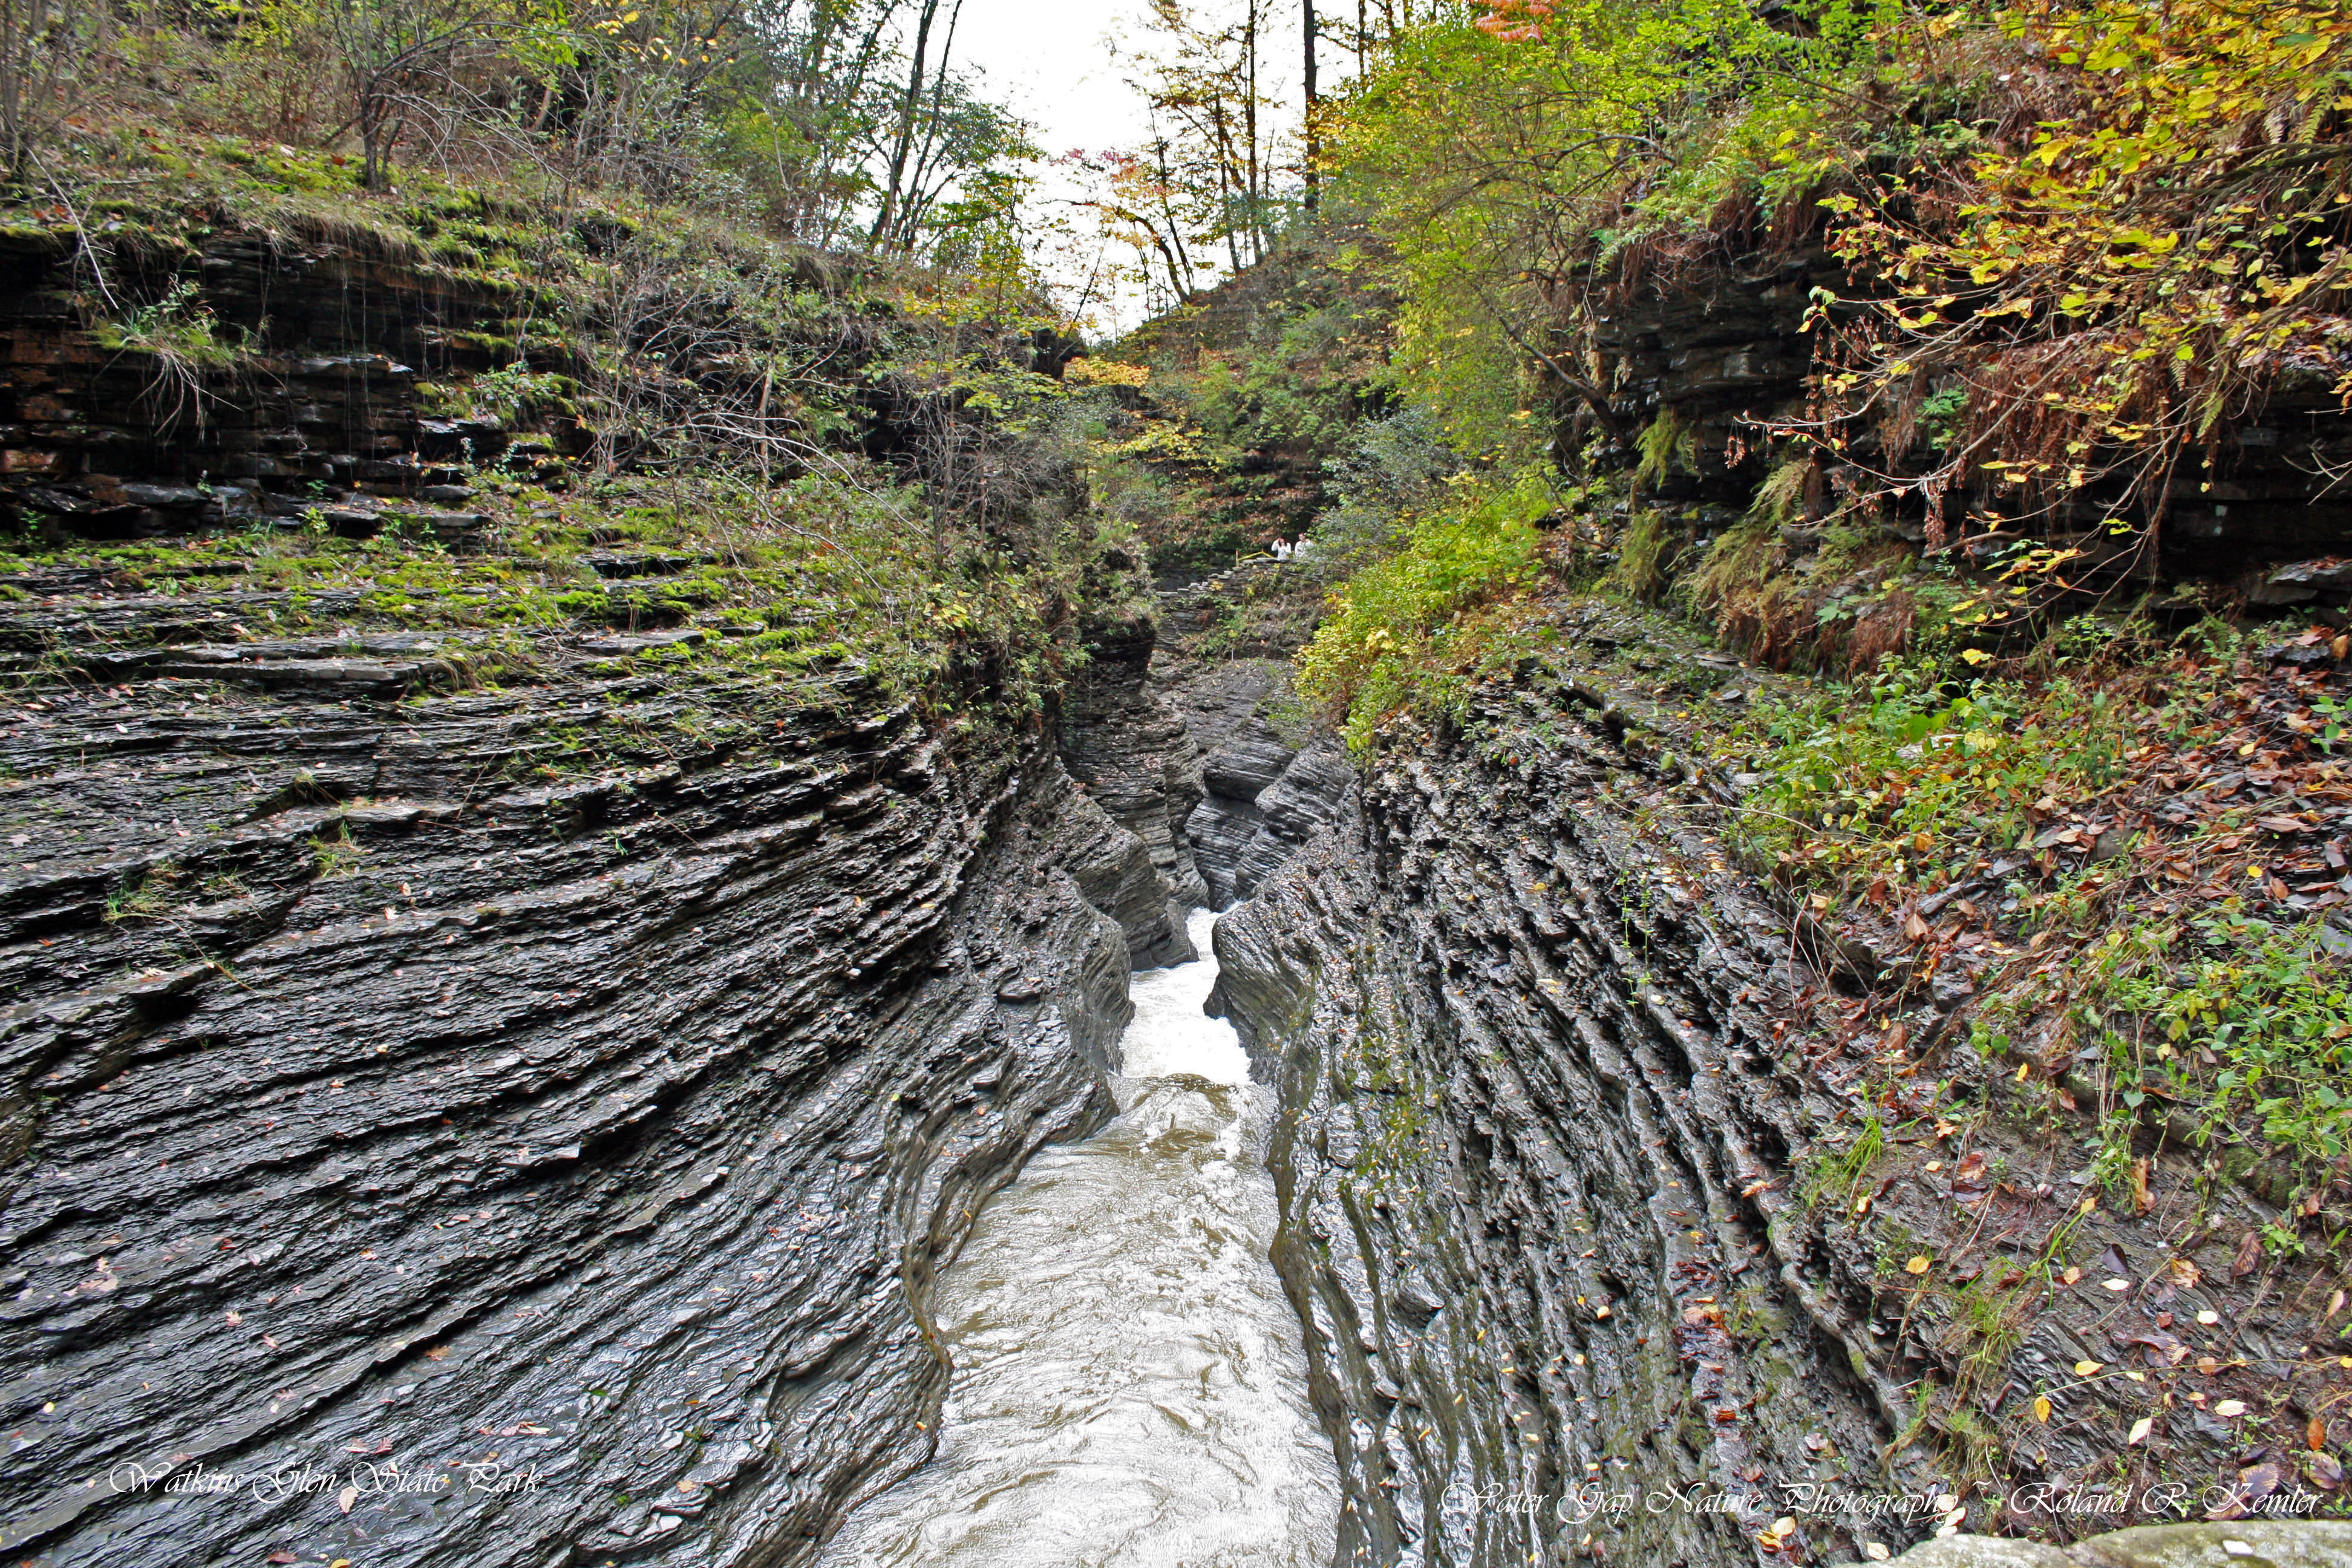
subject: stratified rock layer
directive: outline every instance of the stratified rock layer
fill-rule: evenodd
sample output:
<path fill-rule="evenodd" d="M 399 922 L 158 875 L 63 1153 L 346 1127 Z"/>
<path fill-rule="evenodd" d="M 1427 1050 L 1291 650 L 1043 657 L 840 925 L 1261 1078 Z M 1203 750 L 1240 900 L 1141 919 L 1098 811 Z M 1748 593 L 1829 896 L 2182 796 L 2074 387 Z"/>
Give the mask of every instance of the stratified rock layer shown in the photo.
<path fill-rule="evenodd" d="M 1349 1499 L 1340 1560 L 1457 1565 L 1568 1560 L 1595 1537 L 1613 1561 L 1747 1562 L 1756 1524 L 1700 1506 L 1743 1481 L 1874 1478 L 1891 1390 L 1874 1385 L 1837 1311 L 1768 1249 L 1766 1213 L 1738 1194 L 1780 1174 L 1789 1148 L 1832 1107 L 1774 1066 L 1764 1000 L 1790 979 L 1782 922 L 1728 888 L 1701 904 L 1657 868 L 1606 792 L 1607 750 L 1580 737 L 1538 767 L 1438 745 L 1401 753 L 1380 770 L 1338 820 L 1217 928 L 1221 1007 L 1281 1089 L 1285 1111 L 1271 1151 L 1286 1216 L 1276 1256 L 1307 1321 L 1313 1393 L 1339 1449 Z M 1596 1500 L 1631 1491 L 1630 1514 L 1579 1518 L 1579 1490 Z M 1644 1508 L 1643 1497 L 1687 1492 L 1694 1507 Z"/>
<path fill-rule="evenodd" d="M 924 1315 L 930 1280 L 982 1201 L 1039 1143 L 1088 1131 L 1110 1108 L 1099 1078 L 1126 1017 L 1127 934 L 1097 906 L 1166 906 L 1145 848 L 1073 788 L 1052 754 L 957 756 L 848 672 L 803 679 L 630 666 L 639 652 L 545 640 L 532 688 L 470 691 L 457 648 L 201 646 L 187 636 L 240 610 L 36 582 L 21 615 L 134 631 L 176 616 L 176 650 L 22 700 L 2 719 L 0 1133 L 5 1140 L 0 1403 L 13 1440 L 0 1479 L 9 1561 L 122 1564 L 349 1559 L 367 1563 L 798 1563 L 852 1499 L 924 1458 L 946 1378 Z M 285 1491 L 257 1477 L 330 1476 Z"/>
<path fill-rule="evenodd" d="M 1223 1010 L 1283 1098 L 1270 1154 L 1285 1214 L 1275 1257 L 1307 1321 L 1312 1393 L 1339 1451 L 1348 1498 L 1341 1560 L 1464 1567 L 1548 1562 L 1745 1563 L 1776 1517 L 1795 1521 L 1775 1548 L 1812 1554 L 1901 1546 L 1938 1524 L 2070 1536 L 2116 1516 L 2056 1517 L 2035 1501 L 2178 1481 L 2200 1510 L 2281 1496 L 2326 1434 L 2338 1331 L 2327 1291 L 2255 1277 L 2252 1238 L 2278 1215 L 2229 1183 L 2204 1189 L 2200 1223 L 2114 1204 L 2046 1127 L 1978 1114 L 2007 1071 L 1969 1049 L 1973 969 L 1934 966 L 1829 926 L 1738 872 L 1717 832 L 1740 785 L 1662 749 L 1650 702 L 1531 658 L 1439 733 L 1399 722 L 1330 823 L 1215 928 Z M 2229 1352 L 2203 1360 L 2179 1400 L 2106 1368 L 2170 1370 L 2194 1353 L 2171 1329 L 2195 1323 Z M 1899 1016 L 1863 1028 L 1857 974 L 1905 972 Z M 2258 1398 L 2281 1414 L 2295 1452 L 2231 1423 Z M 2063 1228 L 2097 1210 L 2099 1231 L 2070 1268 Z M 2336 1460 L 2319 1455 L 2300 1498 L 2318 1505 Z M 2005 1184 L 1962 1183 L 1997 1162 Z M 1941 1157 L 1897 1164 L 1895 1145 Z"/>

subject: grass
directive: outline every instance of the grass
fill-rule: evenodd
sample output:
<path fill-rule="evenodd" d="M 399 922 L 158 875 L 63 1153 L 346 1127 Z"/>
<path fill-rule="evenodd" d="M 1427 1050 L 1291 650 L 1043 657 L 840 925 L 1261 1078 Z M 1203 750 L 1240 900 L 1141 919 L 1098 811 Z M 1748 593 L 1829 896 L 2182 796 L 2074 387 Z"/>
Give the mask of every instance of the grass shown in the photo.
<path fill-rule="evenodd" d="M 313 840 L 312 854 L 317 877 L 322 880 L 337 879 L 355 874 L 367 852 L 360 846 L 347 838 L 322 838 Z"/>
<path fill-rule="evenodd" d="M 305 528 L 267 525 L 173 541 L 47 545 L 34 537 L 0 538 L 0 574 L 94 568 L 130 590 L 199 600 L 229 589 L 241 596 L 236 619 L 252 638 L 427 631 L 458 636 L 467 679 L 493 686 L 537 679 L 539 638 L 553 634 L 705 625 L 715 633 L 702 648 L 669 653 L 705 679 L 793 678 L 855 658 L 885 693 L 934 710 L 1034 713 L 1049 689 L 1082 661 L 1076 605 L 1132 599 L 1138 585 L 1097 565 L 1113 542 L 1094 523 L 1055 530 L 1045 548 L 1021 561 L 965 549 L 943 560 L 933 536 L 908 525 L 927 510 L 910 493 L 817 475 L 772 491 L 724 479 L 614 484 L 602 495 L 559 492 L 484 472 L 476 503 L 498 519 L 485 551 L 457 555 L 401 529 L 362 542 Z M 591 555 L 612 549 L 683 556 L 690 564 L 669 575 L 604 580 L 590 567 Z"/>
<path fill-rule="evenodd" d="M 2194 1118 L 2193 1141 L 2202 1148 L 2237 1152 L 2266 1141 L 2311 1184 L 2325 1184 L 2326 1171 L 2352 1154 L 2352 1101 L 2344 1091 L 2352 1065 L 2352 966 L 2346 963 L 2347 937 L 2318 921 L 2271 921 L 2224 907 L 2198 919 L 2114 932 L 2104 945 L 2108 959 L 2092 969 L 2093 986 L 2076 1005 L 2093 1024 L 2107 1076 L 2102 1169 L 2112 1185 L 2127 1179 L 2132 1136 L 2142 1117 L 2181 1106 Z"/>
<path fill-rule="evenodd" d="M 152 867 L 137 882 L 117 889 L 107 898 L 103 919 L 110 925 L 125 920 L 154 919 L 162 914 L 178 894 L 177 885 L 183 874 L 177 867 L 167 862 Z"/>
<path fill-rule="evenodd" d="M 1799 1200 L 1810 1207 L 1832 1200 L 1841 1209 L 1858 1202 L 1861 1189 L 1877 1165 L 1885 1149 L 1885 1127 L 1879 1116 L 1868 1116 L 1848 1142 L 1817 1151 L 1797 1191 Z"/>
<path fill-rule="evenodd" d="M 2039 681 L 1979 678 L 1957 687 L 1926 661 L 1890 660 L 1865 682 L 1780 706 L 1761 720 L 1768 781 L 1741 823 L 1740 838 L 1781 880 L 1830 888 L 1847 899 L 1916 885 L 1933 887 L 1976 850 L 2011 848 L 2031 837 L 2042 801 L 2076 803 L 2104 793 L 2122 777 L 2137 718 L 2106 679 L 2065 678 Z"/>

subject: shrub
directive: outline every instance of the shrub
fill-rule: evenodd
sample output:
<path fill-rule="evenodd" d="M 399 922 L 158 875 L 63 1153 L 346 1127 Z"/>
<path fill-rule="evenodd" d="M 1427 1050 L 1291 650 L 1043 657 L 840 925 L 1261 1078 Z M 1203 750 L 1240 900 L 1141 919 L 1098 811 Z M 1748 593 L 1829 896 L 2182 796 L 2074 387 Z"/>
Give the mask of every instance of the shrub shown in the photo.
<path fill-rule="evenodd" d="M 1535 577 L 1540 565 L 1536 523 L 1554 510 L 1562 500 L 1548 474 L 1529 470 L 1514 476 L 1474 475 L 1458 479 L 1447 502 L 1413 521 L 1402 550 L 1360 573 L 1332 596 L 1328 618 L 1301 656 L 1300 694 L 1343 722 L 1350 747 L 1366 748 L 1377 722 L 1392 712 L 1448 689 L 1449 681 L 1477 667 L 1508 626 L 1507 617 L 1484 614 L 1510 600 Z"/>

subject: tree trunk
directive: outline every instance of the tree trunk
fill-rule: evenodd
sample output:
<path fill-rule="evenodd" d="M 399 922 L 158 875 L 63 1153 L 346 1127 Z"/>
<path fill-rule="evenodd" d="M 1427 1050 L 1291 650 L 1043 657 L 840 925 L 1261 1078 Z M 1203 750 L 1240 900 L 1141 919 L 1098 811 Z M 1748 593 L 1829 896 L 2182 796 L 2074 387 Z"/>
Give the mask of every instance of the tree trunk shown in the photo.
<path fill-rule="evenodd" d="M 385 186 L 390 148 L 385 144 L 384 125 L 389 106 L 381 91 L 368 89 L 362 90 L 358 122 L 363 151 L 362 186 L 370 191 L 382 191 Z"/>
<path fill-rule="evenodd" d="M 1242 105 L 1246 144 L 1246 219 L 1252 243 L 1252 261 L 1263 260 L 1266 248 L 1262 222 L 1263 183 L 1258 153 L 1257 125 L 1257 79 L 1259 0 L 1248 0 L 1244 37 L 1245 76 Z"/>
<path fill-rule="evenodd" d="M 924 0 L 919 16 L 908 80 L 903 99 L 885 195 L 871 232 L 871 240 L 877 245 L 888 234 L 897 211 L 912 142 L 915 121 L 924 86 L 929 36 L 940 0 Z"/>
<path fill-rule="evenodd" d="M 1318 209 L 1318 102 L 1317 75 L 1317 20 L 1314 0 L 1302 0 L 1304 50 L 1304 209 L 1312 216 Z"/>

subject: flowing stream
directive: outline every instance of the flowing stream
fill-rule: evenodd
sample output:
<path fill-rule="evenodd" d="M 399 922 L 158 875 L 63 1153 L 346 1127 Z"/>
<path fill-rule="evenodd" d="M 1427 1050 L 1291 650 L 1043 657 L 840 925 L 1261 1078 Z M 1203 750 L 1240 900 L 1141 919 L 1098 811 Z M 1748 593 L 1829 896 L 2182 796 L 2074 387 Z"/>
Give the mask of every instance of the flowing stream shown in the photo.
<path fill-rule="evenodd" d="M 955 1360 L 940 1447 L 930 1464 L 859 1508 L 827 1550 L 824 1568 L 911 1564 L 1165 1568 L 1322 1568 L 1331 1558 L 1339 1499 L 1333 1456 L 1307 1405 L 1301 1327 L 1268 1258 L 1276 1199 L 1261 1155 L 1272 1092 L 1249 1083 L 1245 1058 L 1229 1026 L 1201 1012 L 1216 973 L 1205 909 L 1189 925 L 1202 961 L 1134 976 L 1135 1016 L 1121 1042 L 1125 1074 L 1111 1080 L 1122 1113 L 1089 1140 L 1043 1151 L 980 1215 L 968 1245 L 939 1283 L 935 1318 Z"/>

